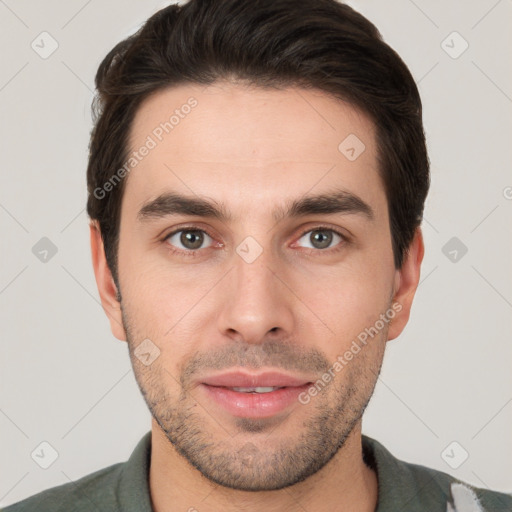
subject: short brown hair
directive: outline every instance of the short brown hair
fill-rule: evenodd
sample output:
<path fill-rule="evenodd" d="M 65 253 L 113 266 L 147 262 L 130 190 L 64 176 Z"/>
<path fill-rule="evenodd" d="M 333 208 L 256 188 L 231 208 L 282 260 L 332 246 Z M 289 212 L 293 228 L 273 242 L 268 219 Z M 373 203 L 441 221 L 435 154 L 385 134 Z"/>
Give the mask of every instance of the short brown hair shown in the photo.
<path fill-rule="evenodd" d="M 104 243 L 106 259 L 118 289 L 117 260 L 121 204 L 126 176 L 106 193 L 97 194 L 127 161 L 129 133 L 137 109 L 143 100 L 156 91 L 187 83 L 208 85 L 220 80 L 234 77 L 255 86 L 281 88 L 296 86 L 318 89 L 354 105 L 370 116 L 376 126 L 379 166 L 387 197 L 395 267 L 400 268 L 422 218 L 425 199 L 430 185 L 429 165 L 422 122 L 422 105 L 414 79 L 397 53 L 385 43 L 374 25 L 350 7 L 335 0 L 190 0 L 182 5 L 172 4 L 152 15 L 137 32 L 116 45 L 100 64 L 95 80 L 97 92 L 93 105 L 94 126 L 91 136 L 87 174 L 88 193 L 87 210 L 91 219 L 98 221 Z"/>

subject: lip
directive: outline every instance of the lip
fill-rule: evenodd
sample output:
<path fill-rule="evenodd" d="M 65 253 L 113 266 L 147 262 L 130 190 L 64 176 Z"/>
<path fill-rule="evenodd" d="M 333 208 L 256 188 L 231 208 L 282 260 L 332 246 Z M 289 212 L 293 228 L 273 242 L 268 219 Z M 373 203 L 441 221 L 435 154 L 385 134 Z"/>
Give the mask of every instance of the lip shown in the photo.
<path fill-rule="evenodd" d="M 297 387 L 311 382 L 311 379 L 292 376 L 284 373 L 273 371 L 264 372 L 257 374 L 253 374 L 241 371 L 233 371 L 207 377 L 202 379 L 202 383 L 210 386 L 225 387 Z"/>
<path fill-rule="evenodd" d="M 297 377 L 273 371 L 265 372 L 258 374 L 252 374 L 240 371 L 235 371 L 203 378 L 199 387 L 207 395 L 208 399 L 213 401 L 231 415 L 236 417 L 253 418 L 268 418 L 284 411 L 292 405 L 298 402 L 298 395 L 309 388 L 312 383 L 312 379 Z M 267 393 L 246 393 L 233 390 L 232 387 L 278 387 L 281 388 Z"/>

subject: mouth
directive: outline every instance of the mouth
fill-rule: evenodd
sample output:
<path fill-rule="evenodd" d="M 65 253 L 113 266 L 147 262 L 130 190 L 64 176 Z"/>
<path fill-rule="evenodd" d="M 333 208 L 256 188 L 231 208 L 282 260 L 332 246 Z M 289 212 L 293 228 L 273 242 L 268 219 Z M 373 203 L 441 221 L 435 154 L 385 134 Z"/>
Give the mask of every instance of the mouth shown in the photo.
<path fill-rule="evenodd" d="M 279 389 L 284 389 L 284 385 L 283 387 L 237 387 L 227 388 L 234 391 L 244 393 L 267 393 L 275 391 Z"/>
<path fill-rule="evenodd" d="M 211 400 L 231 415 L 236 417 L 253 418 L 268 418 L 284 411 L 298 401 L 298 396 L 313 383 L 309 378 L 296 377 L 276 372 L 269 372 L 257 374 L 251 374 L 239 371 L 210 376 L 202 381 L 199 386 L 207 396 Z"/>

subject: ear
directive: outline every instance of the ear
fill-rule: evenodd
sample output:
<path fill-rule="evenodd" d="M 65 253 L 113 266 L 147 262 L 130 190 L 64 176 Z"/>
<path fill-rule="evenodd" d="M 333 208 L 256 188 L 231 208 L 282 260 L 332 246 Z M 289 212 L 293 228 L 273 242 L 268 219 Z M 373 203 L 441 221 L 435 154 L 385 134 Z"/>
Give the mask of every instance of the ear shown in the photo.
<path fill-rule="evenodd" d="M 419 283 L 420 275 L 420 269 L 424 254 L 424 246 L 422 232 L 418 226 L 408 251 L 406 254 L 401 268 L 396 270 L 395 277 L 394 295 L 392 303 L 392 307 L 397 313 L 390 323 L 388 333 L 388 341 L 395 339 L 400 335 L 408 322 L 414 296 Z"/>
<path fill-rule="evenodd" d="M 99 223 L 95 220 L 90 222 L 90 240 L 93 266 L 97 285 L 103 309 L 109 319 L 112 333 L 116 338 L 122 341 L 126 341 L 127 337 L 123 325 L 120 303 L 117 299 L 117 288 L 112 277 L 112 275 L 107 263 Z"/>

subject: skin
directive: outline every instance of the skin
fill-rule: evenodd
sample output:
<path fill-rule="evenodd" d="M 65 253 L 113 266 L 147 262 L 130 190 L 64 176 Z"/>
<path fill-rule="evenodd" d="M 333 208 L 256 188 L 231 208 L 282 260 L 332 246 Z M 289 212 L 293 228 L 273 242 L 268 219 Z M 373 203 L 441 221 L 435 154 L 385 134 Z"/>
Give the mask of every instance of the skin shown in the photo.
<path fill-rule="evenodd" d="M 153 416 L 150 485 L 153 507 L 158 512 L 179 510 L 296 511 L 301 510 L 374 511 L 377 503 L 377 474 L 363 462 L 361 447 L 361 417 L 376 384 L 387 340 L 395 339 L 404 329 L 419 280 L 424 248 L 419 228 L 401 269 L 394 268 L 386 195 L 377 168 L 374 122 L 353 107 L 319 91 L 299 89 L 267 90 L 224 81 L 205 88 L 189 84 L 156 93 L 142 103 L 131 128 L 131 149 L 139 148 L 156 127 L 193 95 L 199 103 L 129 174 L 122 202 L 119 253 L 119 279 L 121 302 L 116 301 L 116 288 L 106 261 L 97 222 L 90 222 L 91 245 L 94 269 L 101 300 L 115 337 L 128 343 L 135 376 Z M 307 405 L 297 403 L 267 419 L 236 418 L 208 398 L 199 383 L 213 369 L 280 370 L 315 381 L 346 351 L 361 332 L 373 325 L 395 302 L 402 308 Z M 374 210 L 373 221 L 358 213 L 316 214 L 274 221 L 272 210 L 307 194 L 328 192 L 341 188 L 358 196 Z M 168 216 L 141 223 L 136 217 L 141 205 L 165 191 L 214 200 L 235 217 L 229 222 L 187 215 Z M 188 251 L 179 236 L 164 237 L 181 227 L 209 232 L 192 257 L 169 250 Z M 349 161 L 337 147 L 350 134 L 356 134 L 367 149 L 354 161 Z M 147 367 L 133 354 L 136 347 L 147 338 L 160 350 L 159 356 Z M 235 250 L 248 235 L 256 239 L 263 252 L 249 264 Z M 319 247 L 312 235 L 319 225 L 327 238 L 333 228 L 348 237 L 346 241 L 334 235 L 328 248 Z"/>

